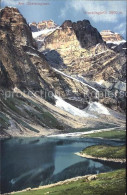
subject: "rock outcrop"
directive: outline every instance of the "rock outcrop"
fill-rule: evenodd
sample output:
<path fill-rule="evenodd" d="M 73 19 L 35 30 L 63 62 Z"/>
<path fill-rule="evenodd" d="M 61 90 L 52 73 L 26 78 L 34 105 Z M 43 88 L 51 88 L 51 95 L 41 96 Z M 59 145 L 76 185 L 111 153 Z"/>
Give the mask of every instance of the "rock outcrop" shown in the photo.
<path fill-rule="evenodd" d="M 52 20 L 48 20 L 46 21 L 42 21 L 38 23 L 34 22 L 33 22 L 29 24 L 30 27 L 32 32 L 36 32 L 41 30 L 48 29 L 56 28 L 58 25 Z"/>
<path fill-rule="evenodd" d="M 103 39 L 106 43 L 108 47 L 116 52 L 121 52 L 126 54 L 127 47 L 127 43 L 121 35 L 117 33 L 115 33 L 109 30 L 105 30 L 100 33 Z"/>
<path fill-rule="evenodd" d="M 25 47 L 30 48 L 36 48 L 36 44 L 32 37 L 32 32 L 31 34 L 30 29 L 26 22 L 26 21 L 16 8 L 6 8 L 1 10 L 0 15 L 0 62 L 2 75 L 3 75 L 1 80 L 2 84 L 4 81 L 6 86 L 9 80 L 11 81 L 9 82 L 12 86 L 12 87 L 16 86 L 21 87 L 27 87 L 27 86 L 35 88 L 39 86 L 39 80 L 37 76 L 38 71 L 36 70 L 34 65 L 31 62 L 29 58 L 27 53 L 23 51 Z"/>
<path fill-rule="evenodd" d="M 121 41 L 125 39 L 119 34 L 117 33 L 112 32 L 114 31 L 106 30 L 104 30 L 100 32 L 101 35 L 104 41 L 107 41 L 105 42 L 110 41 L 112 42 Z"/>

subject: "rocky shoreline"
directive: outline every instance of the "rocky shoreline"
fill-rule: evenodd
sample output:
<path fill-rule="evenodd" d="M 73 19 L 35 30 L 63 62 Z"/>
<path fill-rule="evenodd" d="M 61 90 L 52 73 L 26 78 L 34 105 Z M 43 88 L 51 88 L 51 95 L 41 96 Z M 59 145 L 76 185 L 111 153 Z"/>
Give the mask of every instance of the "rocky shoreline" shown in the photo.
<path fill-rule="evenodd" d="M 82 152 L 78 152 L 74 154 L 76 154 L 76 155 L 86 158 L 90 159 L 101 160 L 106 161 L 113 162 L 126 163 L 126 159 L 115 159 L 100 157 L 95 157 L 90 155 L 84 154 L 80 153 Z"/>
<path fill-rule="evenodd" d="M 98 133 L 96 132 L 100 133 L 104 131 L 109 131 L 118 129 L 122 128 L 123 130 L 123 126 L 121 127 L 116 126 L 118 127 L 108 128 L 96 130 L 93 130 L 81 132 L 72 132 L 68 133 L 70 132 L 66 133 L 68 132 L 63 133 L 59 130 L 55 129 L 48 129 L 48 133 L 46 130 L 42 133 L 42 132 L 38 134 L 34 133 L 32 135 L 30 134 L 25 134 L 27 135 L 22 134 L 18 134 L 18 136 L 15 135 L 11 136 L 4 136 L 6 135 L 0 136 L 0 139 L 18 138 L 22 138 L 21 137 L 23 138 L 30 137 L 28 138 L 33 137 L 78 137 L 89 134 Z M 98 137 L 96 138 L 102 139 L 104 138 Z M 116 140 L 115 138 L 114 140 Z"/>

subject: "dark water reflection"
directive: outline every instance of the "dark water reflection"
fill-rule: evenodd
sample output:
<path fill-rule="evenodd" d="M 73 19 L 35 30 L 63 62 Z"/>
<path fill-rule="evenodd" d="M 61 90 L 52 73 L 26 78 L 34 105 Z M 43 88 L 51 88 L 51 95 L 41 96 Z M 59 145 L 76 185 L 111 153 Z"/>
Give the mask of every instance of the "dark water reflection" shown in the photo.
<path fill-rule="evenodd" d="M 38 187 L 36 186 L 52 183 L 69 178 L 89 174 L 94 174 L 102 172 L 111 171 L 122 167 L 121 163 L 112 163 L 88 159 L 80 157 L 73 153 L 78 152 L 88 146 L 98 144 L 123 145 L 123 142 L 96 139 L 84 138 L 22 138 L 24 139 L 18 138 L 14 138 L 7 140 L 1 140 L 1 172 L 1 192 L 3 193 L 13 191 L 21 190 L 25 188 L 32 187 Z"/>

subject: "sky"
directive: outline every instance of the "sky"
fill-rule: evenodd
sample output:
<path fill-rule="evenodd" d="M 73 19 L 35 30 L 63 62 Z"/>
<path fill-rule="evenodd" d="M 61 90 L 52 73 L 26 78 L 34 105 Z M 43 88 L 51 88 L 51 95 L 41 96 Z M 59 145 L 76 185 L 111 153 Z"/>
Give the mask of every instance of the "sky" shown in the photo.
<path fill-rule="evenodd" d="M 26 19 L 28 23 L 34 22 L 38 22 L 51 19 L 55 21 L 58 25 L 60 25 L 66 20 L 71 20 L 74 22 L 81 20 L 87 19 L 90 21 L 91 25 L 98 29 L 99 33 L 103 30 L 110 30 L 114 32 L 119 33 L 126 39 L 126 6 L 127 2 L 123 0 L 119 1 L 113 0 L 108 0 L 106 1 L 102 0 L 98 1 L 86 0 L 1 0 L 1 6 L 3 9 L 6 5 L 7 6 L 17 7 L 21 13 Z"/>

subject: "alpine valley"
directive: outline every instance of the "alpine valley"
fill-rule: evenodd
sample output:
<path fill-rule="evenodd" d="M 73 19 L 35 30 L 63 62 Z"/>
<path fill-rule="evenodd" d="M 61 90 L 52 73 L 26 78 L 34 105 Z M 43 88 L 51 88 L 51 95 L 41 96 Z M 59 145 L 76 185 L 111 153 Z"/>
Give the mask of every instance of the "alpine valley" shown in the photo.
<path fill-rule="evenodd" d="M 10 7 L 6 7 L 0 10 L 0 137 L 33 136 L 42 136 L 56 134 L 78 132 L 88 130 L 97 130 L 105 128 L 124 127 L 125 123 L 125 115 L 126 107 L 125 103 L 126 79 L 126 42 L 122 36 L 109 30 L 105 30 L 99 33 L 97 29 L 92 26 L 88 20 L 73 22 L 67 19 L 60 27 L 51 20 L 28 24 L 17 8 Z"/>

